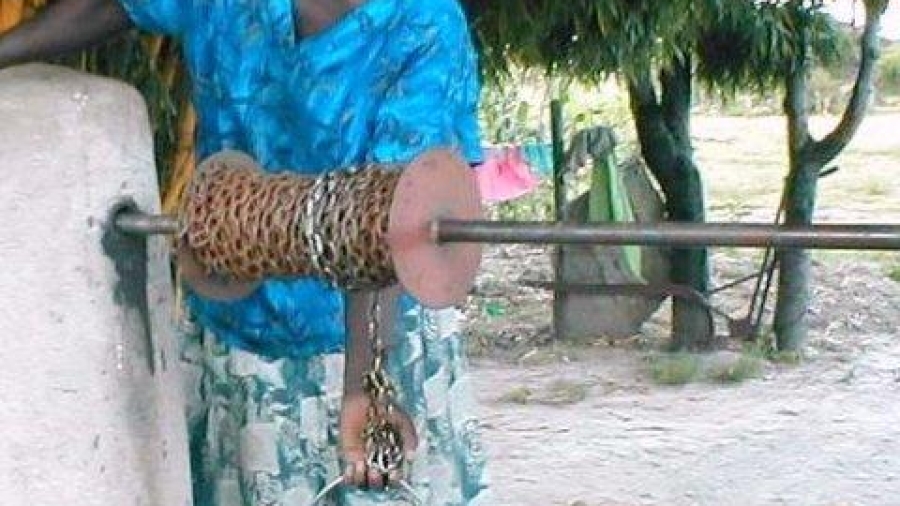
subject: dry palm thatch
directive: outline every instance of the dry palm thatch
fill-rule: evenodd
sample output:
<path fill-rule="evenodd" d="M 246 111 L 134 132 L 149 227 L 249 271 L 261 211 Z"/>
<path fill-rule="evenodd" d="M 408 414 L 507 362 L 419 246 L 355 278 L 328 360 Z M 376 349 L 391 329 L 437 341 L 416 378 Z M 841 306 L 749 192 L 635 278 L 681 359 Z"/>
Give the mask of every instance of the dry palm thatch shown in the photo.
<path fill-rule="evenodd" d="M 87 72 L 96 73 L 123 80 L 137 87 L 145 97 L 154 128 L 157 165 L 163 199 L 163 211 L 173 213 L 179 204 L 196 162 L 194 155 L 194 136 L 196 117 L 188 96 L 187 77 L 182 69 L 180 47 L 170 39 L 132 33 L 97 48 L 56 61 Z M 0 5 L 0 34 L 31 16 L 45 4 L 48 0 L 1 0 Z"/>

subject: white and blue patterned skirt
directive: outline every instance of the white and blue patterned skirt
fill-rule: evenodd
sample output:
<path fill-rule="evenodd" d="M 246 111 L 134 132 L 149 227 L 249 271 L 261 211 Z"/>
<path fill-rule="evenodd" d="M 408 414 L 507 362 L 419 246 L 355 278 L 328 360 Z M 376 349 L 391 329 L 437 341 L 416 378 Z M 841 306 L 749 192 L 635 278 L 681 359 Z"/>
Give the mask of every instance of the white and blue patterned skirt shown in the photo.
<path fill-rule="evenodd" d="M 221 345 L 209 332 L 189 332 L 184 355 L 188 373 L 188 407 L 195 506 L 306 506 L 326 484 L 340 474 L 338 428 L 341 401 L 344 355 L 336 354 L 321 355 L 302 360 L 284 359 L 273 360 Z M 467 377 L 464 345 L 459 328 L 459 313 L 454 310 L 433 311 L 417 307 L 404 314 L 390 359 L 390 369 L 401 396 L 399 401 L 416 424 L 420 440 L 419 452 L 412 466 L 410 482 L 428 506 L 488 505 L 484 453 L 479 441 Z M 324 504 L 346 506 L 410 504 L 399 495 L 345 489 L 334 492 Z"/>

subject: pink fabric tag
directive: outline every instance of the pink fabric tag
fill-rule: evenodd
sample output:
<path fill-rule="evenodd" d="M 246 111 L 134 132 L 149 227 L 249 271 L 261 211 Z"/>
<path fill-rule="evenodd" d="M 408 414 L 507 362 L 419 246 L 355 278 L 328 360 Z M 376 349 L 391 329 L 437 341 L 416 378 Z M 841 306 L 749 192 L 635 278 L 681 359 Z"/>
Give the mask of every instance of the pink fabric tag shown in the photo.
<path fill-rule="evenodd" d="M 476 168 L 476 177 L 483 200 L 491 203 L 508 201 L 518 198 L 531 192 L 539 186 L 540 180 L 534 175 L 530 166 L 525 160 L 520 149 L 516 147 L 505 147 L 507 148 L 489 149 L 485 150 L 487 161 Z"/>

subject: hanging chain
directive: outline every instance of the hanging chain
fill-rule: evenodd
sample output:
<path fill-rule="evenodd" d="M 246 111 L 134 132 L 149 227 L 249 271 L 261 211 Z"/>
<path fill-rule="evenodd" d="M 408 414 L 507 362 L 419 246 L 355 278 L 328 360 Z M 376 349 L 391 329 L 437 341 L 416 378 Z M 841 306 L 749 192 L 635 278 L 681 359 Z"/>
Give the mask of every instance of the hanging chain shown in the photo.
<path fill-rule="evenodd" d="M 386 483 L 390 474 L 402 471 L 405 461 L 403 450 L 403 441 L 399 430 L 391 420 L 395 409 L 394 405 L 396 390 L 385 368 L 387 360 L 387 346 L 381 332 L 381 314 L 380 293 L 374 292 L 368 312 L 367 331 L 367 338 L 371 347 L 372 357 L 371 369 L 363 377 L 363 386 L 370 400 L 367 416 L 367 422 L 363 432 L 365 443 L 367 467 L 381 474 Z M 401 476 L 396 484 L 406 495 L 411 504 L 418 506 L 424 505 L 424 501 L 420 498 L 405 477 Z M 313 500 L 310 506 L 316 506 L 335 489 L 345 483 L 342 476 L 327 484 Z"/>
<path fill-rule="evenodd" d="M 365 442 L 368 467 L 385 476 L 402 468 L 404 460 L 403 453 L 403 443 L 399 430 L 391 420 L 394 408 L 395 387 L 385 369 L 386 355 L 386 344 L 380 331 L 380 295 L 376 292 L 372 297 L 368 322 L 368 335 L 372 353 L 372 362 L 370 371 L 364 377 L 364 388 L 370 399 L 367 423 L 363 435 Z"/>

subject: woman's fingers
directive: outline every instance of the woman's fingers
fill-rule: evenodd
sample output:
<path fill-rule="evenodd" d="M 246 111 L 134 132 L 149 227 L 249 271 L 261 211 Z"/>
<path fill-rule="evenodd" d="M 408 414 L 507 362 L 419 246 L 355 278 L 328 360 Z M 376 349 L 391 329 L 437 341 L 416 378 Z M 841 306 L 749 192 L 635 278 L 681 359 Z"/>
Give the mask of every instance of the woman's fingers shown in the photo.
<path fill-rule="evenodd" d="M 371 468 L 368 471 L 368 487 L 373 490 L 379 490 L 383 489 L 386 485 L 385 480 L 385 476 L 381 472 Z"/>
<path fill-rule="evenodd" d="M 356 487 L 366 487 L 368 483 L 367 471 L 367 467 L 363 459 L 359 459 L 357 460 L 349 461 L 345 466 L 344 478 L 345 484 Z"/>
<path fill-rule="evenodd" d="M 415 457 L 418 447 L 418 438 L 416 429 L 411 419 L 402 412 L 395 412 L 395 416 L 393 421 L 398 429 L 401 437 L 403 454 L 405 460 L 410 461 Z"/>
<path fill-rule="evenodd" d="M 400 470 L 395 470 L 388 473 L 387 478 L 388 484 L 391 486 L 398 486 L 403 479 L 405 478 Z"/>
<path fill-rule="evenodd" d="M 403 464 L 400 469 L 392 470 L 379 469 L 368 465 L 364 439 L 360 433 L 356 440 L 349 436 L 357 435 L 357 431 L 347 431 L 344 435 L 348 440 L 343 450 L 345 463 L 343 476 L 345 485 L 376 491 L 380 491 L 387 487 L 395 487 L 400 485 L 403 480 L 408 478 L 407 474 L 419 444 L 416 428 L 410 417 L 399 408 L 385 410 L 384 415 L 399 437 L 398 439 L 388 437 L 387 440 L 399 441 L 402 446 Z"/>

